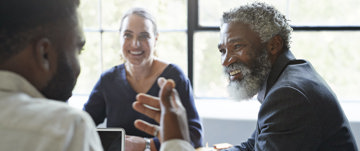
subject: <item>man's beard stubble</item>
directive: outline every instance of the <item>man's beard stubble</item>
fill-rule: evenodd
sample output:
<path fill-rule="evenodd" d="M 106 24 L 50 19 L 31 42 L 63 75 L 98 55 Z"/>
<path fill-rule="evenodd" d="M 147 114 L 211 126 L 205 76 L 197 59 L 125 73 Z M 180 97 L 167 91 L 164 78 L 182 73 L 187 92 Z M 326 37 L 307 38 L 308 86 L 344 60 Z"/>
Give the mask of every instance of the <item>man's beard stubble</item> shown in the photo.
<path fill-rule="evenodd" d="M 62 55 L 59 55 L 58 60 L 58 65 L 57 70 L 55 74 L 46 87 L 41 90 L 41 92 L 46 98 L 51 99 L 58 101 L 65 102 L 72 96 L 72 91 L 76 83 L 74 72 L 70 65 L 66 62 L 66 58 L 63 53 Z"/>
<path fill-rule="evenodd" d="M 264 50 L 263 50 L 260 56 L 257 57 L 254 63 L 253 69 L 248 67 L 242 63 L 238 62 L 233 64 L 228 67 L 224 67 L 224 72 L 226 76 L 230 79 L 229 76 L 230 76 L 227 71 L 234 69 L 240 69 L 242 76 L 243 74 L 243 79 L 239 81 L 240 80 L 229 81 L 229 86 L 228 84 L 227 89 L 231 98 L 238 101 L 251 99 L 254 96 L 258 93 L 261 87 L 264 83 L 271 69 L 271 63 L 268 57 L 268 53 Z"/>

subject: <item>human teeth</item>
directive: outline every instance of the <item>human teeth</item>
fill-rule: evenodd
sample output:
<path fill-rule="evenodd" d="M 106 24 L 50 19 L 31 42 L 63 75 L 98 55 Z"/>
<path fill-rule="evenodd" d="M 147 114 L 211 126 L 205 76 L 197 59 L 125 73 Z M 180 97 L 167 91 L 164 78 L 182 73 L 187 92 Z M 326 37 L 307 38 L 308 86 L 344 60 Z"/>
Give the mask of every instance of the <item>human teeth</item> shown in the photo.
<path fill-rule="evenodd" d="M 230 76 L 236 75 L 237 74 L 241 72 L 240 70 L 235 70 L 230 72 Z"/>
<path fill-rule="evenodd" d="M 136 55 L 142 54 L 142 51 L 130 51 L 131 54 Z"/>

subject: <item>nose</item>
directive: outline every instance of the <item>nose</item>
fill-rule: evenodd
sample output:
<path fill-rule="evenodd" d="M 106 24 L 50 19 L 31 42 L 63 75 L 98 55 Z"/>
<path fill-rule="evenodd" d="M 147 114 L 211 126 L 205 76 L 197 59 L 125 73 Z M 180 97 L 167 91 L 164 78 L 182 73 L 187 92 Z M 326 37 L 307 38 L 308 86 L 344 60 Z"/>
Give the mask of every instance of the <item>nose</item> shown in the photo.
<path fill-rule="evenodd" d="M 222 60 L 222 65 L 227 67 L 228 66 L 235 62 L 236 61 L 231 51 L 226 50 L 226 52 L 222 57 L 221 62 Z"/>
<path fill-rule="evenodd" d="M 132 45 L 132 47 L 136 48 L 140 47 L 140 40 L 139 42 L 138 38 L 134 38 L 131 43 Z"/>

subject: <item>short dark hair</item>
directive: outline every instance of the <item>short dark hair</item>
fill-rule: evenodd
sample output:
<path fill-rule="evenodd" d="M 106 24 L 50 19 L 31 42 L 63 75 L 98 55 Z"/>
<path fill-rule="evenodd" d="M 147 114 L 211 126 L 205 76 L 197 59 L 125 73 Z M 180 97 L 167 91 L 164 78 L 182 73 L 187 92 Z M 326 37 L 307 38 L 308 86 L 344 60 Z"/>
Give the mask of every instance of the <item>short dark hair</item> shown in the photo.
<path fill-rule="evenodd" d="M 57 32 L 57 30 L 65 28 L 63 26 L 77 22 L 76 12 L 79 5 L 79 0 L 1 0 L 0 3 L 0 64 L 4 62 L 9 58 L 24 49 L 31 41 L 36 40 L 36 38 L 47 37 L 52 40 L 55 44 L 60 41 L 53 40 L 62 32 Z"/>

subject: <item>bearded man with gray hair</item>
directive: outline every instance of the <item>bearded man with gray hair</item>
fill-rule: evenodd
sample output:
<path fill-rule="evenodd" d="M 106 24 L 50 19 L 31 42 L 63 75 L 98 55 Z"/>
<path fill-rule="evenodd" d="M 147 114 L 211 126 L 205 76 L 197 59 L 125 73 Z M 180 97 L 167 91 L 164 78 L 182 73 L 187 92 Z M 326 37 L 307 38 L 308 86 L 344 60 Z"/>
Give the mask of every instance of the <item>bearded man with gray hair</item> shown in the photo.
<path fill-rule="evenodd" d="M 218 46 L 224 71 L 229 80 L 229 93 L 238 100 L 250 99 L 257 94 L 257 98 L 261 105 L 255 130 L 253 134 L 247 141 L 228 149 L 230 151 L 346 151 L 358 151 L 357 147 L 347 119 L 334 93 L 308 61 L 296 59 L 290 51 L 290 35 L 292 30 L 285 16 L 273 7 L 264 3 L 253 3 L 229 11 L 224 13 L 220 33 L 220 42 Z M 186 128 L 175 127 L 170 131 L 168 127 L 175 124 L 184 126 L 180 113 L 179 105 L 170 105 L 165 101 L 177 100 L 176 93 L 168 87 L 163 86 L 158 103 L 162 110 L 157 113 L 147 111 L 138 104 L 151 104 L 149 100 L 154 99 L 140 94 L 138 101 L 134 104 L 134 108 L 143 113 L 160 121 L 160 133 L 164 142 L 162 146 L 162 150 L 172 150 L 173 145 L 182 148 L 178 150 L 194 150 L 185 146 L 187 136 L 178 131 L 185 132 Z M 137 123 L 139 128 L 150 133 L 156 126 Z M 176 114 L 178 118 L 173 120 L 165 117 Z"/>
<path fill-rule="evenodd" d="M 257 99 L 262 104 L 259 111 L 258 116 L 257 126 L 251 138 L 245 142 L 228 150 L 279 150 L 288 151 L 292 150 L 315 151 L 342 151 L 340 150 L 349 151 L 358 150 L 347 119 L 342 110 L 335 95 L 326 83 L 315 70 L 307 60 L 299 60 L 294 57 L 290 50 L 290 36 L 292 29 L 283 15 L 273 7 L 262 3 L 255 3 L 253 4 L 239 7 L 223 14 L 223 21 L 221 27 L 221 37 L 219 45 L 219 49 L 224 70 L 230 81 L 229 88 L 232 95 L 239 99 L 248 99 L 258 94 Z"/>

